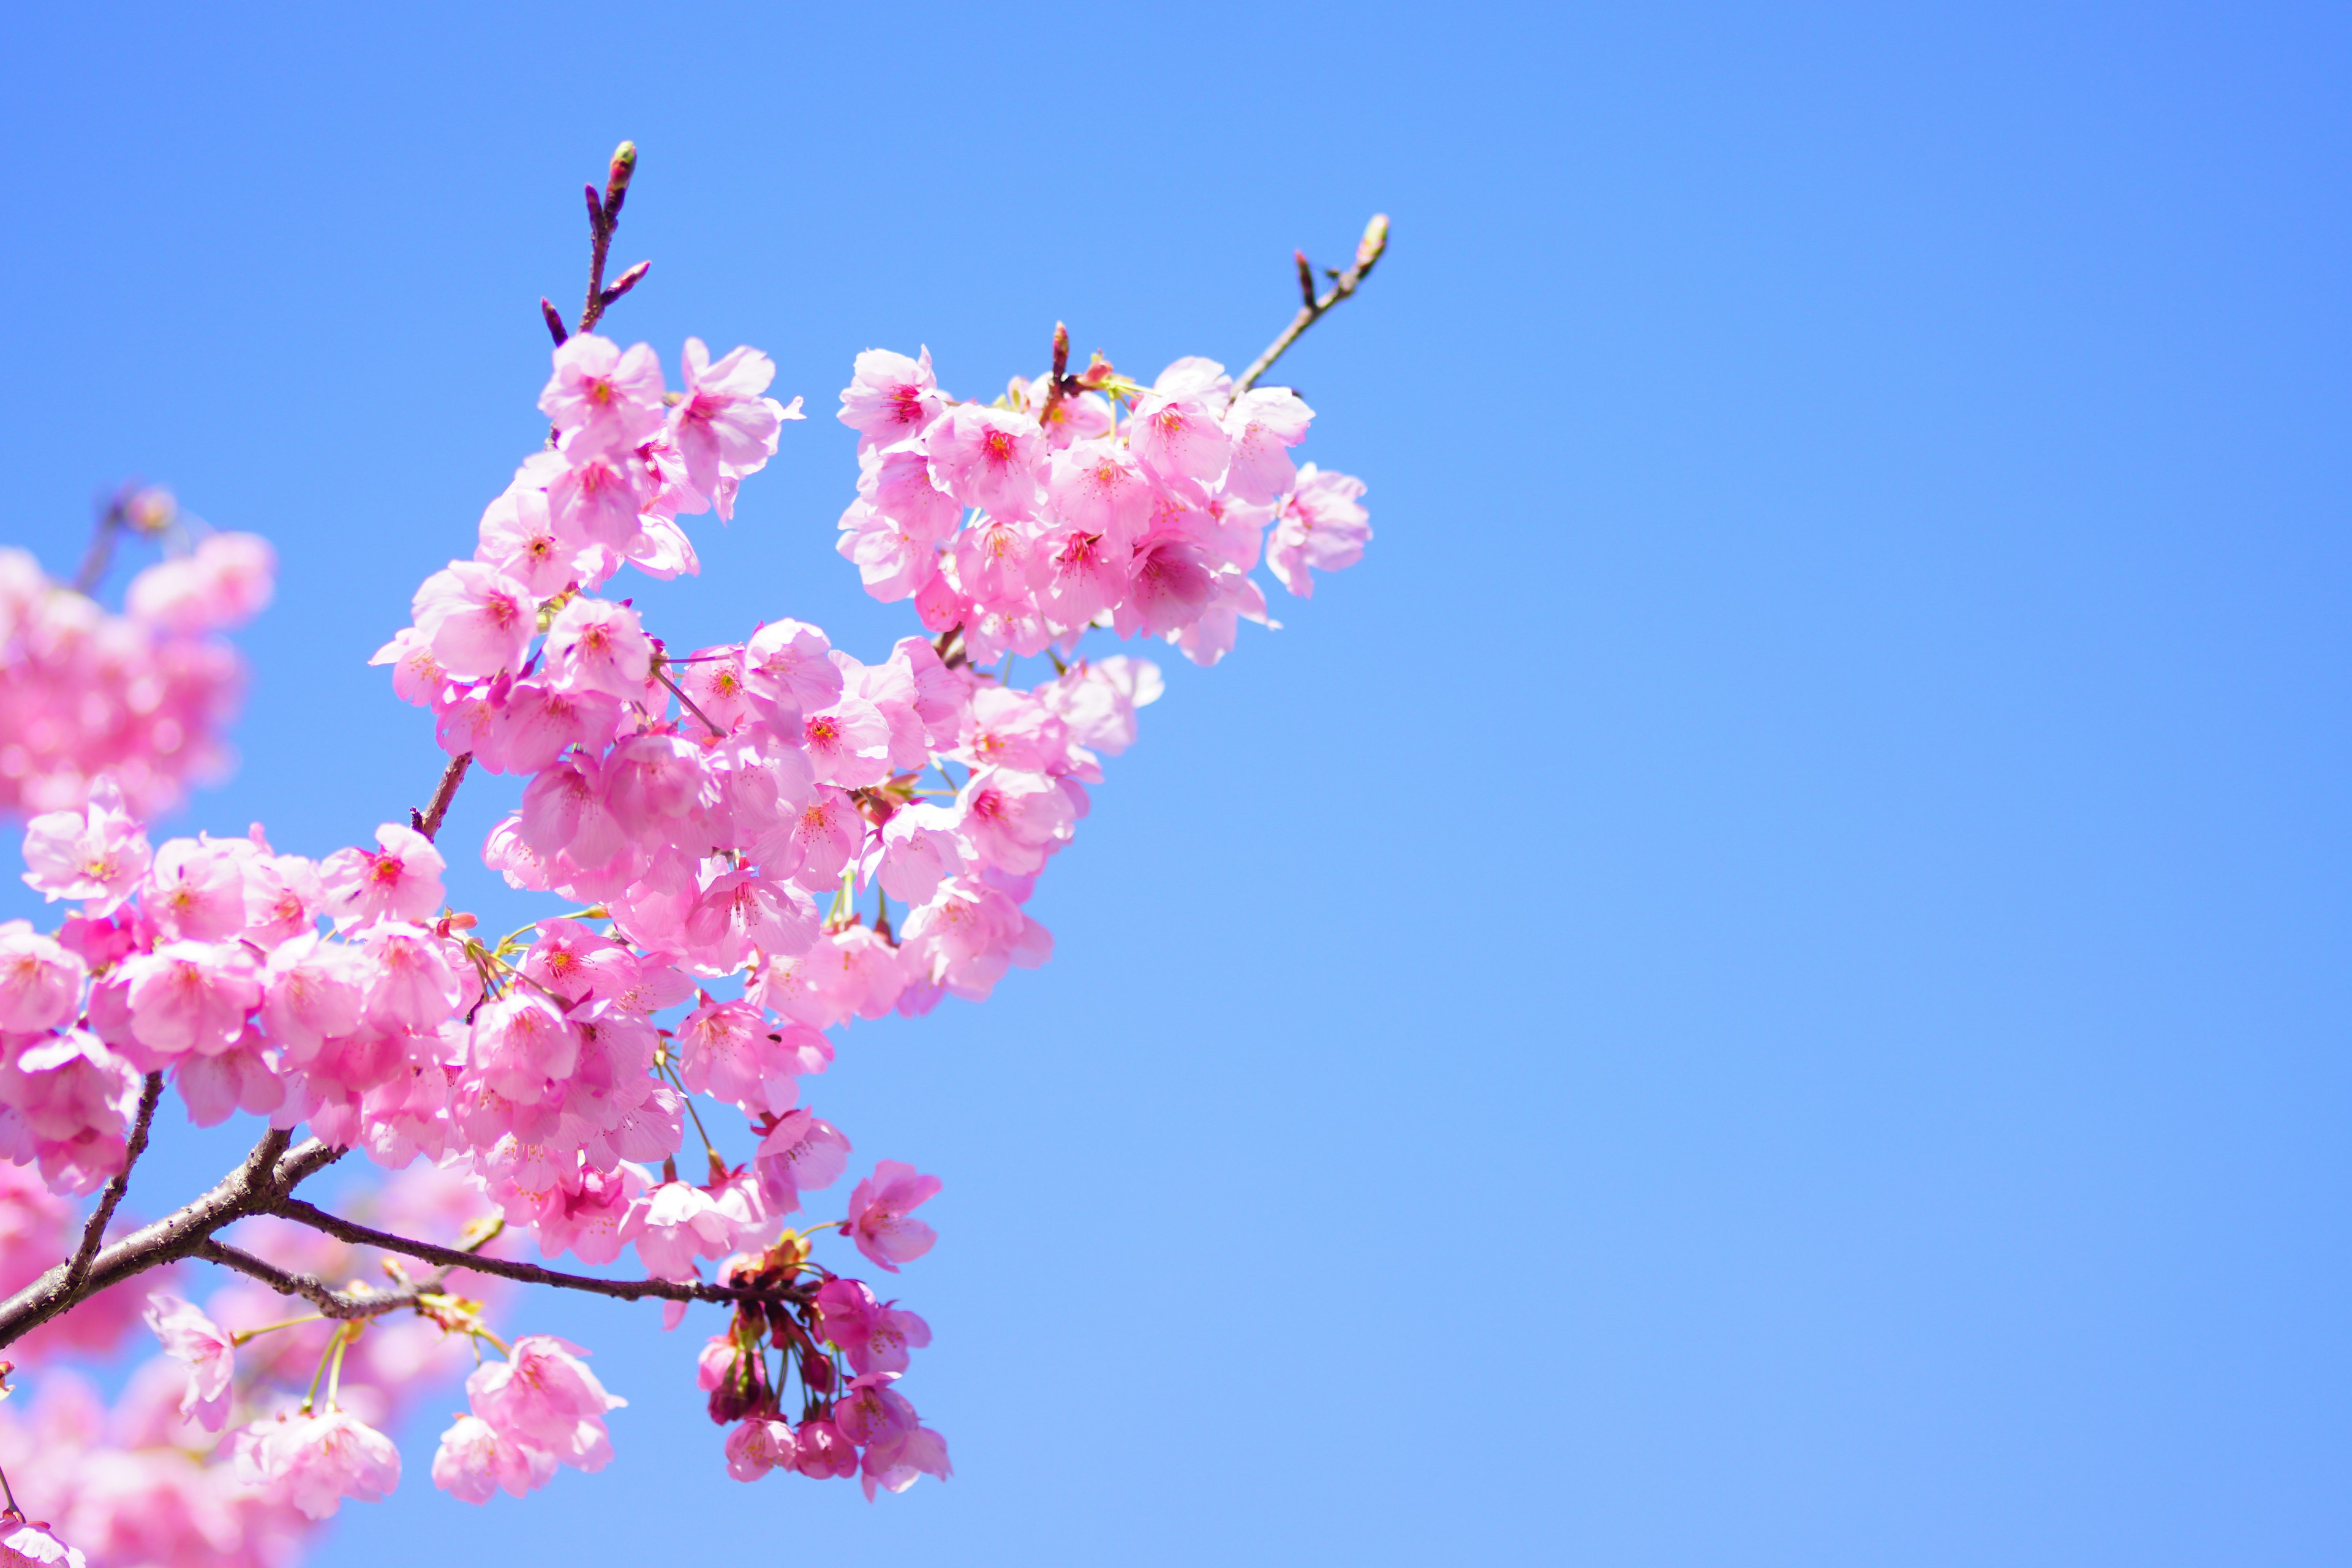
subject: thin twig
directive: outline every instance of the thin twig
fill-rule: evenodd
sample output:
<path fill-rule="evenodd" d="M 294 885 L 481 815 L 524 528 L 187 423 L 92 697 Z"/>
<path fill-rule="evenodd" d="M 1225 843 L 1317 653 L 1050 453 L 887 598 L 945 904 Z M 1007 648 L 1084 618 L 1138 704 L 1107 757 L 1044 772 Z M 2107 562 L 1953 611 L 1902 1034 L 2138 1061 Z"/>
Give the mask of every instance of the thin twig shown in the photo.
<path fill-rule="evenodd" d="M 681 704 L 707 727 L 714 736 L 723 739 L 729 732 L 710 719 L 677 683 L 656 667 L 654 671 L 655 678 L 677 696 Z"/>
<path fill-rule="evenodd" d="M 411 810 L 412 826 L 428 840 L 435 839 L 472 759 L 472 752 L 463 752 L 453 757 L 444 771 L 434 795 L 424 811 Z"/>
<path fill-rule="evenodd" d="M 763 1291 L 755 1288 L 655 1279 L 616 1280 L 564 1273 L 525 1262 L 481 1258 L 433 1244 L 416 1241 L 344 1220 L 296 1198 L 277 1204 L 272 1212 L 355 1245 L 371 1246 L 429 1262 L 473 1270 L 520 1282 L 592 1293 L 629 1300 L 649 1298 L 673 1300 L 730 1303 L 748 1300 L 771 1301 L 791 1296 L 790 1292 Z"/>
<path fill-rule="evenodd" d="M 1233 396 L 1237 397 L 1248 391 L 1304 331 L 1341 300 L 1350 297 L 1384 252 L 1388 237 L 1388 220 L 1385 215 L 1374 215 L 1356 249 L 1354 265 L 1336 278 L 1332 289 L 1318 298 L 1313 292 L 1312 273 L 1302 252 L 1297 254 L 1305 302 L 1287 327 L 1234 383 Z"/>
<path fill-rule="evenodd" d="M 102 1242 L 104 1232 L 126 1191 L 131 1169 L 147 1147 L 152 1121 L 163 1086 L 163 1074 L 159 1070 L 146 1074 L 135 1118 L 127 1142 L 123 1164 L 107 1184 L 99 1204 L 88 1221 L 79 1249 L 69 1263 L 61 1290 L 69 1297 L 79 1289 Z"/>
<path fill-rule="evenodd" d="M 633 142 L 624 141 L 614 152 L 608 169 L 608 179 L 602 198 L 593 184 L 584 188 L 592 231 L 591 271 L 583 313 L 575 333 L 584 333 L 593 329 L 609 303 L 604 279 L 610 244 L 635 166 L 637 153 Z"/>
<path fill-rule="evenodd" d="M 115 493 L 96 520 L 89 546 L 72 585 L 76 591 L 86 595 L 92 595 L 103 580 L 110 564 L 115 542 L 126 517 L 126 499 L 129 489 L 127 486 Z"/>

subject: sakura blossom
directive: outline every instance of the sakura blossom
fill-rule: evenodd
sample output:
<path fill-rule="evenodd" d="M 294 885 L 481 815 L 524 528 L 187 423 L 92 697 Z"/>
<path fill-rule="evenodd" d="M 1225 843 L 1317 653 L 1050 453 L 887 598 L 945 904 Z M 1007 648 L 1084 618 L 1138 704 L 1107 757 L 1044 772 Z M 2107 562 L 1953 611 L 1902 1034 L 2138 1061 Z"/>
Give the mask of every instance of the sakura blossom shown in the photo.
<path fill-rule="evenodd" d="M 32 1416 L 0 1409 L 0 1457 L 82 1546 L 17 1519 L 0 1548 L 32 1561 L 283 1561 L 316 1521 L 395 1489 L 403 1467 L 390 1431 L 423 1379 L 474 1366 L 429 1467 L 435 1487 L 473 1506 L 534 1493 L 562 1467 L 600 1471 L 629 1435 L 583 1346 L 497 1323 L 515 1283 L 660 1301 L 665 1327 L 712 1308 L 730 1314 L 697 1361 L 718 1460 L 735 1479 L 857 1478 L 867 1499 L 951 1474 L 947 1447 L 902 1390 L 932 1326 L 845 1268 L 897 1273 L 931 1253 L 937 1176 L 884 1159 L 822 1220 L 806 1212 L 847 1173 L 852 1141 L 812 1103 L 856 1024 L 975 1000 L 1054 949 L 1029 902 L 1166 684 L 1158 665 L 1109 644 L 1157 637 L 1203 667 L 1234 651 L 1242 620 L 1268 626 L 1259 564 L 1297 595 L 1360 558 L 1370 535 L 1360 481 L 1292 461 L 1315 416 L 1297 394 L 1246 373 L 1185 357 L 1146 384 L 1099 357 L 1075 375 L 1057 331 L 1051 368 L 982 401 L 942 388 L 928 351 L 857 353 L 837 416 L 858 436 L 858 468 L 838 542 L 868 594 L 919 623 L 871 663 L 783 610 L 683 654 L 616 577 L 680 578 L 698 570 L 685 517 L 733 520 L 744 482 L 780 460 L 803 404 L 769 395 L 777 367 L 760 349 L 685 340 L 673 390 L 657 350 L 594 330 L 645 270 L 601 274 L 636 160 L 625 143 L 589 197 L 596 282 L 576 326 L 545 308 L 556 343 L 536 407 L 551 426 L 473 523 L 474 553 L 425 577 L 375 656 L 399 700 L 425 710 L 448 763 L 430 803 L 349 843 L 281 854 L 263 829 L 152 840 L 148 823 L 215 764 L 239 666 L 218 635 L 268 604 L 275 557 L 252 536 L 203 533 L 134 581 L 121 617 L 0 551 L 0 809 L 27 816 L 25 880 L 67 916 L 53 931 L 0 924 L 0 1344 L 121 1343 L 142 1317 L 160 1349 L 101 1422 L 89 1389 L 44 1366 Z M 170 1085 L 198 1127 L 249 1114 L 268 1131 L 180 1236 L 86 1277 Z M 475 769 L 509 776 L 516 803 L 482 842 L 482 863 L 543 903 L 534 921 L 500 938 L 452 900 L 445 813 Z M 344 1154 L 382 1168 L 380 1230 L 297 1196 L 298 1184 Z M 157 1497 L 150 1534 L 205 1548 L 137 1546 L 99 1475 Z M 141 490 L 120 499 L 106 527 L 166 532 L 177 510 Z M 163 721 L 110 712 L 107 695 L 126 680 L 160 691 Z M 575 1274 L 514 1257 L 520 1246 L 615 1273 Z M 68 1199 L 103 1193 L 86 1243 Z M 186 1274 L 223 1270 L 200 1305 Z M 1350 279 L 1379 258 L 1377 219 Z"/>

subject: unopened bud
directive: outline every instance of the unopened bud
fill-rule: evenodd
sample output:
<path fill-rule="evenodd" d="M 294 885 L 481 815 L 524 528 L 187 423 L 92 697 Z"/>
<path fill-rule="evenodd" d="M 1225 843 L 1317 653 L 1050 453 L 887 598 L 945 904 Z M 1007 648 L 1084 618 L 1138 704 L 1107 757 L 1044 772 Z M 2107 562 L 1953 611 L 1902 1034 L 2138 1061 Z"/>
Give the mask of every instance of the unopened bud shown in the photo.
<path fill-rule="evenodd" d="M 830 1394 L 835 1386 L 835 1370 L 829 1359 L 811 1355 L 803 1358 L 801 1364 L 802 1380 L 811 1392 L 821 1395 Z"/>
<path fill-rule="evenodd" d="M 556 345 L 560 347 L 567 339 L 570 334 L 561 314 L 549 300 L 543 296 L 540 302 L 543 319 Z"/>
<path fill-rule="evenodd" d="M 649 259 L 640 261 L 630 268 L 602 292 L 601 302 L 608 306 L 627 292 L 646 275 L 650 266 Z"/>
<path fill-rule="evenodd" d="M 1376 214 L 1370 221 L 1356 251 L 1355 267 L 1360 273 L 1369 270 L 1372 264 L 1383 254 L 1388 239 L 1389 219 L 1385 214 Z"/>
<path fill-rule="evenodd" d="M 608 226 L 616 221 L 635 165 L 637 153 L 634 142 L 625 140 L 617 147 L 611 159 L 604 198 L 604 216 Z"/>
<path fill-rule="evenodd" d="M 122 503 L 121 515 L 124 524 L 138 532 L 151 535 L 163 531 L 176 520 L 178 513 L 176 499 L 172 492 L 163 487 L 145 487 L 130 495 Z"/>

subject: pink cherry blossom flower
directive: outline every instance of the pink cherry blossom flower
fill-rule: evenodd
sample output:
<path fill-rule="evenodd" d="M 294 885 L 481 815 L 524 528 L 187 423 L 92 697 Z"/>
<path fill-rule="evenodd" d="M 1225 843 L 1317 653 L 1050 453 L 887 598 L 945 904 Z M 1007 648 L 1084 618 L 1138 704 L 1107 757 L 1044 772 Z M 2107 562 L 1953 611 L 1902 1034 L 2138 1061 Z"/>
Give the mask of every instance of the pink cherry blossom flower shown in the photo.
<path fill-rule="evenodd" d="M 1277 387 L 1257 387 L 1242 395 L 1226 409 L 1221 425 L 1233 440 L 1233 452 L 1223 488 L 1228 494 L 1260 504 L 1275 502 L 1292 489 L 1297 471 L 1287 449 L 1304 439 L 1314 413 L 1291 389 Z"/>
<path fill-rule="evenodd" d="M 77 1013 L 87 970 L 82 959 L 52 938 L 36 933 L 27 921 L 0 922 L 0 1032 L 38 1033 L 66 1022 Z"/>
<path fill-rule="evenodd" d="M 820 629 L 789 618 L 761 626 L 745 644 L 744 664 L 747 690 L 772 726 L 797 741 L 803 712 L 828 707 L 842 693 L 842 676 L 829 658 L 830 644 Z"/>
<path fill-rule="evenodd" d="M 143 1318 L 169 1355 L 187 1364 L 188 1384 L 179 1407 L 183 1419 L 193 1419 L 206 1431 L 220 1432 L 226 1419 L 235 1359 L 235 1343 L 230 1335 L 194 1305 L 167 1292 L 151 1293 Z"/>
<path fill-rule="evenodd" d="M 1039 470 L 1048 451 L 1035 419 L 1003 409 L 967 404 L 953 408 L 929 433 L 925 441 L 930 463 L 941 485 L 956 501 L 1011 519 L 1026 518 L 1034 512 L 1039 493 Z"/>
<path fill-rule="evenodd" d="M 641 515 L 651 500 L 646 472 L 633 452 L 574 444 L 554 457 L 557 466 L 546 479 L 550 513 L 561 538 L 577 548 L 600 547 L 607 553 L 586 558 L 607 562 L 611 552 L 625 552 L 637 543 L 642 529 Z"/>
<path fill-rule="evenodd" d="M 549 1451 L 562 1462 L 590 1472 L 602 1468 L 611 1455 L 604 1415 L 628 1402 L 608 1394 L 582 1361 L 589 1352 L 578 1345 L 550 1335 L 529 1335 L 515 1340 L 509 1360 L 486 1363 L 470 1375 L 466 1384 L 472 1413 L 508 1438 Z"/>
<path fill-rule="evenodd" d="M 1266 552 L 1267 565 L 1293 595 L 1310 598 L 1314 588 L 1308 568 L 1334 572 L 1358 563 L 1371 535 L 1366 510 L 1358 502 L 1366 489 L 1362 481 L 1345 475 L 1321 471 L 1310 463 L 1298 469 L 1297 489 L 1283 502 Z"/>
<path fill-rule="evenodd" d="M 825 1338 L 848 1355 L 854 1373 L 904 1373 L 909 1363 L 909 1349 L 927 1347 L 931 1340 L 929 1326 L 919 1315 L 877 1300 L 871 1289 L 858 1280 L 837 1278 L 827 1281 L 819 1290 L 817 1301 Z"/>
<path fill-rule="evenodd" d="M 843 1479 L 857 1475 L 859 1460 L 856 1447 L 833 1422 L 823 1419 L 810 1419 L 795 1428 L 793 1468 L 804 1476 L 814 1479 Z"/>
<path fill-rule="evenodd" d="M 657 358 L 649 344 L 638 343 L 623 352 L 609 339 L 586 333 L 572 336 L 553 351 L 553 374 L 540 397 L 539 407 L 565 437 L 593 447 L 632 447 L 661 430 L 664 421 L 663 380 Z"/>
<path fill-rule="evenodd" d="M 898 1494 L 906 1490 L 924 1473 L 943 1480 L 952 1476 L 944 1438 L 934 1430 L 919 1425 L 895 1428 L 877 1436 L 863 1452 L 860 1478 L 868 1502 L 872 1501 L 877 1488 Z"/>
<path fill-rule="evenodd" d="M 319 867 L 325 910 L 343 928 L 364 927 L 384 921 L 420 922 L 431 920 L 443 905 L 445 858 L 425 836 L 404 825 L 386 823 L 376 829 L 377 852 L 348 847 L 328 857 Z"/>
<path fill-rule="evenodd" d="M 1172 395 L 1154 390 L 1140 396 L 1128 426 L 1129 443 L 1139 462 L 1163 482 L 1207 485 L 1216 482 L 1226 469 L 1234 444 L 1207 398 L 1194 393 Z"/>
<path fill-rule="evenodd" d="M 594 566 L 584 564 L 582 546 L 564 539 L 553 518 L 546 490 L 536 486 L 516 483 L 491 502 L 479 521 L 477 560 L 488 564 L 539 599 L 550 597 L 581 578 L 598 574 Z"/>
<path fill-rule="evenodd" d="M 890 726 L 878 709 L 865 698 L 845 693 L 829 707 L 805 715 L 803 727 L 803 742 L 816 779 L 848 790 L 879 784 L 890 772 Z"/>
<path fill-rule="evenodd" d="M 1019 875 L 1038 870 L 1058 842 L 1069 836 L 1076 817 L 1067 796 L 1055 781 L 1041 775 L 997 768 L 975 770 L 960 794 L 960 830 L 985 863 Z"/>
<path fill-rule="evenodd" d="M 627 701 L 641 695 L 650 678 L 651 643 L 642 629 L 635 611 L 627 605 L 583 597 L 572 600 L 559 613 L 548 631 L 546 653 L 550 676 L 559 688 L 599 690 Z"/>
<path fill-rule="evenodd" d="M 79 1029 L 34 1037 L 0 1068 L 0 1154 L 18 1164 L 38 1162 L 43 1180 L 55 1192 L 78 1194 L 94 1191 L 123 1164 L 125 1138 L 138 1098 L 140 1079 L 131 1063 L 90 1033 Z"/>
<path fill-rule="evenodd" d="M 85 900 L 85 911 L 94 916 L 109 913 L 137 888 L 150 867 L 152 853 L 141 826 L 122 807 L 121 793 L 110 780 L 100 778 L 93 787 L 88 803 L 79 809 L 42 813 L 28 823 L 22 850 L 28 868 L 23 879 L 51 901 L 66 899 Z"/>
<path fill-rule="evenodd" d="M 701 340 L 689 337 L 681 356 L 687 392 L 671 416 L 672 438 L 685 460 L 689 483 L 708 497 L 716 490 L 722 469 L 738 479 L 760 469 L 775 451 L 781 421 L 803 417 L 797 397 L 789 409 L 763 395 L 775 375 L 772 360 L 754 349 L 739 346 L 713 364 Z"/>
<path fill-rule="evenodd" d="M 829 1187 L 844 1173 L 852 1144 L 833 1125 L 803 1108 L 782 1117 L 764 1138 L 755 1152 L 753 1166 L 768 1212 L 781 1215 L 799 1209 L 801 1193 Z"/>
<path fill-rule="evenodd" d="M 845 1232 L 867 1258 L 887 1271 L 897 1272 L 899 1265 L 925 1255 L 936 1242 L 936 1232 L 926 1224 L 906 1216 L 938 1193 L 942 1185 L 939 1178 L 919 1174 L 913 1166 L 887 1159 L 877 1163 L 874 1175 L 859 1183 L 851 1196 Z"/>
<path fill-rule="evenodd" d="M 270 1486 L 303 1515 L 317 1521 L 335 1514 L 344 1496 L 365 1501 L 380 1500 L 396 1488 L 402 1471 L 398 1451 L 390 1439 L 345 1411 L 331 1409 L 321 1415 L 297 1413 L 258 1421 L 239 1432 L 236 1448 L 236 1474 L 248 1484 Z"/>
<path fill-rule="evenodd" d="M 166 1059 L 192 1050 L 211 1054 L 230 1047 L 243 1031 L 247 1016 L 261 1003 L 261 990 L 252 955 L 239 944 L 180 941 L 128 960 L 121 968 L 129 988 L 130 1028 L 138 1042 Z"/>
<path fill-rule="evenodd" d="M 257 534 L 227 532 L 206 535 L 187 556 L 164 560 L 141 572 L 125 590 L 125 610 L 130 616 L 184 636 L 192 636 L 244 624 L 267 606 L 272 595 L 277 562 L 273 547 Z"/>
<path fill-rule="evenodd" d="M 797 1447 L 791 1425 L 772 1416 L 754 1416 L 740 1421 L 730 1433 L 724 1446 L 727 1471 L 731 1478 L 743 1482 L 757 1480 L 776 1468 L 793 1468 L 797 1459 Z"/>
<path fill-rule="evenodd" d="M 558 1466 L 554 1453 L 503 1433 L 476 1415 L 459 1415 L 441 1436 L 430 1473 L 436 1486 L 461 1500 L 482 1505 L 501 1489 L 519 1498 L 550 1482 Z"/>
<path fill-rule="evenodd" d="M 867 350 L 856 358 L 853 384 L 841 395 L 840 421 L 860 432 L 860 451 L 888 446 L 923 431 L 945 406 L 945 399 L 938 391 L 926 346 L 917 361 L 887 350 Z"/>
<path fill-rule="evenodd" d="M 446 676 L 462 680 L 481 679 L 520 668 L 536 630 L 537 602 L 526 584 L 479 561 L 453 561 L 447 568 L 426 578 L 413 598 L 412 612 L 416 633 L 436 666 Z"/>

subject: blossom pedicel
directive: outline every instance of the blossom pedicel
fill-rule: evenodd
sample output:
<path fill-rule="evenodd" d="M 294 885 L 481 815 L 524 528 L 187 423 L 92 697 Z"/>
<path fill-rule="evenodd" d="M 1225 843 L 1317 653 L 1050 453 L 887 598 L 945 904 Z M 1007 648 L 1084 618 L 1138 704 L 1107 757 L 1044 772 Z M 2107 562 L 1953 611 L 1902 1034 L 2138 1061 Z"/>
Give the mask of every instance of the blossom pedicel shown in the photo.
<path fill-rule="evenodd" d="M 429 711 L 450 763 L 430 809 L 314 861 L 248 835 L 154 839 L 142 825 L 169 798 L 156 743 L 58 729 L 6 803 L 31 807 L 25 881 L 73 911 L 55 933 L 0 925 L 0 1152 L 30 1172 L 0 1182 L 0 1343 L 28 1331 L 102 1348 L 129 1327 L 115 1282 L 163 1258 L 102 1256 L 32 1278 L 37 1260 L 76 1250 L 62 1194 L 115 1200 L 168 1084 L 199 1126 L 247 1110 L 275 1130 L 214 1195 L 244 1227 L 206 1236 L 193 1255 L 236 1272 L 203 1306 L 158 1287 L 143 1311 L 163 1351 L 104 1423 L 68 1373 L 47 1375 L 30 1417 L 0 1420 L 0 1460 L 106 1562 L 276 1563 L 313 1521 L 397 1485 L 401 1458 L 383 1434 L 415 1375 L 488 1346 L 429 1468 L 437 1487 L 475 1504 L 608 1462 L 618 1408 L 575 1344 L 491 1326 L 502 1276 L 661 1302 L 671 1326 L 698 1300 L 731 1309 L 698 1365 L 729 1475 L 859 1478 L 866 1497 L 950 1473 L 946 1445 L 900 1390 L 930 1324 L 814 1255 L 829 1230 L 885 1274 L 929 1254 L 939 1178 L 887 1158 L 856 1183 L 841 1218 L 786 1224 L 848 1172 L 853 1144 L 808 1102 L 848 1023 L 986 997 L 1011 967 L 1041 964 L 1053 941 L 1024 906 L 1163 682 L 1152 663 L 1099 643 L 1154 637 L 1205 666 L 1231 652 L 1241 620 L 1273 625 L 1252 571 L 1263 562 L 1295 595 L 1360 557 L 1368 536 L 1360 482 L 1293 462 L 1314 415 L 1295 392 L 1254 383 L 1304 324 L 1351 290 L 1385 243 L 1378 220 L 1351 269 L 1241 379 L 1197 357 L 1136 383 L 1100 358 L 1073 375 L 1058 332 L 1052 371 L 981 403 L 942 390 L 928 353 L 858 354 L 838 417 L 858 434 L 858 473 L 838 545 L 876 599 L 909 602 L 921 627 L 868 663 L 781 616 L 728 643 L 677 651 L 609 584 L 627 568 L 667 579 L 699 569 L 681 518 L 732 510 L 802 408 L 772 398 L 767 356 L 686 341 L 673 387 L 656 352 L 587 331 L 644 268 L 605 288 L 600 268 L 635 161 L 626 145 L 591 208 L 598 270 L 579 330 L 562 329 L 539 407 L 552 428 L 482 513 L 474 554 L 428 576 L 377 658 L 402 699 Z M 482 858 L 513 887 L 562 899 L 565 909 L 496 941 L 445 902 L 441 817 L 470 766 L 519 777 L 521 804 L 488 832 Z M 152 646 L 206 635 L 267 596 L 267 550 L 218 535 L 131 596 Z M 332 1216 L 290 1195 L 294 1184 L 349 1148 L 397 1173 L 388 1198 L 417 1238 Z M 635 1279 L 528 1269 L 499 1253 L 499 1232 L 527 1234 L 542 1258 L 602 1266 L 634 1249 Z M 11 641 L 0 704 L 62 668 L 47 632 Z M 14 557 L 0 557 L 0 616 L 66 616 Z M 698 1098 L 736 1107 L 759 1142 L 732 1160 L 704 1135 Z M 155 1517 L 135 1525 L 85 1460 L 103 1447 Z M 382 1284 L 344 1285 L 347 1244 L 378 1248 Z"/>

